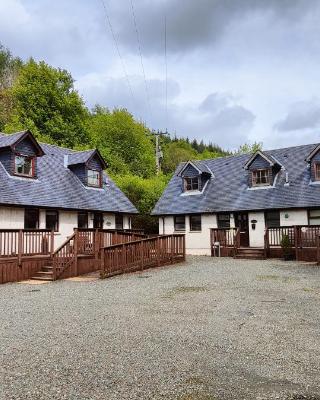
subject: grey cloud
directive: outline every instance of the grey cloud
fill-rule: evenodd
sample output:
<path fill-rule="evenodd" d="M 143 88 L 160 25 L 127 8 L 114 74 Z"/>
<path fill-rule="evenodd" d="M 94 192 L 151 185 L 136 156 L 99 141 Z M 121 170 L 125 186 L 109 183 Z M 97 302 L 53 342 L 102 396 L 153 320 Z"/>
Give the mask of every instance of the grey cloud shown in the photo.
<path fill-rule="evenodd" d="M 312 99 L 314 100 L 297 102 L 291 106 L 289 111 L 285 117 L 274 125 L 274 129 L 284 132 L 291 131 L 310 129 L 318 127 L 320 124 L 320 103 L 318 99 Z"/>
<path fill-rule="evenodd" d="M 135 1 L 137 11 L 139 27 L 143 38 L 143 47 L 145 52 L 151 54 L 163 54 L 164 17 L 166 14 L 167 22 L 168 51 L 172 53 L 179 53 L 204 47 L 218 40 L 234 21 L 238 22 L 249 15 L 253 15 L 258 12 L 264 13 L 266 18 L 268 12 L 272 18 L 287 19 L 292 22 L 300 19 L 311 10 L 315 12 L 315 8 L 319 8 L 319 2 L 315 0 L 268 0 L 244 0 L 240 1 L 230 0 L 189 0 L 153 1 L 151 6 L 149 0 L 143 0 L 139 2 Z M 130 10 L 127 2 L 112 2 L 112 14 L 116 22 L 116 30 L 121 42 L 131 51 L 136 51 L 135 37 L 132 24 L 130 22 Z"/>

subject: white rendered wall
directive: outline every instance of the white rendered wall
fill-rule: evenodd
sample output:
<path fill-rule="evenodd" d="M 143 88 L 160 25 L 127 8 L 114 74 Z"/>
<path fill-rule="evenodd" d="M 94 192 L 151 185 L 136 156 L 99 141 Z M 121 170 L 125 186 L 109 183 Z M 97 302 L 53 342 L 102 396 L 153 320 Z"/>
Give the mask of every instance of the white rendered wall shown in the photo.
<path fill-rule="evenodd" d="M 308 213 L 306 209 L 302 209 L 300 210 L 288 210 L 280 211 L 280 225 L 282 226 L 303 225 L 308 225 Z"/>
<path fill-rule="evenodd" d="M 108 213 L 104 213 L 103 216 L 103 229 L 115 229 L 115 214 Z"/>
<path fill-rule="evenodd" d="M 264 245 L 265 223 L 265 221 L 264 212 L 249 212 L 248 214 L 249 232 L 249 243 L 250 247 L 263 247 Z M 257 223 L 255 225 L 255 229 L 252 228 L 252 224 L 251 221 L 256 219 Z"/>
<path fill-rule="evenodd" d="M 78 220 L 78 213 L 73 211 L 59 211 L 59 232 L 55 233 L 55 238 L 54 236 L 55 244 L 55 248 L 56 248 L 62 245 L 67 239 L 69 237 L 74 233 L 74 228 L 78 227 L 77 226 Z"/>
<path fill-rule="evenodd" d="M 0 207 L 0 229 L 23 229 L 24 227 L 24 209 L 22 208 Z"/>
<path fill-rule="evenodd" d="M 162 234 L 185 233 L 186 243 L 186 253 L 192 255 L 211 255 L 210 242 L 210 228 L 217 228 L 217 219 L 215 214 L 202 214 L 201 222 L 202 224 L 202 230 L 198 232 L 199 231 L 190 231 L 190 224 L 188 215 L 185 216 L 185 224 L 186 228 L 185 232 L 177 231 L 176 233 L 174 230 L 174 216 L 159 217 L 159 233 Z M 163 217 L 165 221 L 165 230 L 163 233 Z"/>

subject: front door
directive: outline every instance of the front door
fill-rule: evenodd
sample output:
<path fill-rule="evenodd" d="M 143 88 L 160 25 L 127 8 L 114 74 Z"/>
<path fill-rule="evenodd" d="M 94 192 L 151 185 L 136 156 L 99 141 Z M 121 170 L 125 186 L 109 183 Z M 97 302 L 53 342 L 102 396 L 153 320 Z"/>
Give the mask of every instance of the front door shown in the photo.
<path fill-rule="evenodd" d="M 248 213 L 242 212 L 240 213 L 236 213 L 235 216 L 235 226 L 240 229 L 240 246 L 243 247 L 249 247 L 249 228 L 248 217 Z"/>

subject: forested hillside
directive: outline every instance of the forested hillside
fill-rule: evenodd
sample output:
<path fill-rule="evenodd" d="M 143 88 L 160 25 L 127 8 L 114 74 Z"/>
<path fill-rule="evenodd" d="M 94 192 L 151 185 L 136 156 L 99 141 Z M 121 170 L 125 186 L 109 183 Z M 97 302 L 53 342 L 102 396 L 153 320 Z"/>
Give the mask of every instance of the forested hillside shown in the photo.
<path fill-rule="evenodd" d="M 43 62 L 37 62 L 32 59 L 25 62 L 11 54 L 10 51 L 0 45 L 0 131 L 10 133 L 29 128 L 40 141 L 75 149 L 98 148 L 109 164 L 108 172 L 141 212 L 145 227 L 149 230 L 155 229 L 156 223 L 150 218 L 145 219 L 156 202 L 179 162 L 194 159 L 212 158 L 229 154 L 217 146 L 193 140 L 164 136 L 160 138 L 163 155 L 161 174 L 155 175 L 155 148 L 154 137 L 149 128 L 134 119 L 130 112 L 124 109 L 109 110 L 102 105 L 96 105 L 91 111 L 87 108 L 84 101 L 74 87 L 74 80 L 68 71 L 54 68 Z M 137 225 L 141 221 L 140 217 L 136 221 Z"/>

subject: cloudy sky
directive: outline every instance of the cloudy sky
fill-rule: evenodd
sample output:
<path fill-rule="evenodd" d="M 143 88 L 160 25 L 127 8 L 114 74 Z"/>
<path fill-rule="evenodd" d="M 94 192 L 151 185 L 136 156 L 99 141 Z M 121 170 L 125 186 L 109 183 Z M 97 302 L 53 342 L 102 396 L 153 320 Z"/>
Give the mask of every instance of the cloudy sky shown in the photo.
<path fill-rule="evenodd" d="M 25 0 L 0 0 L 0 41 L 15 54 L 25 59 L 31 56 L 70 71 L 76 81 L 76 87 L 90 108 L 97 103 L 110 107 L 125 107 L 150 127 L 186 136 L 216 143 L 231 150 L 245 142 L 262 141 L 265 149 L 320 141 L 320 0 Z M 167 99 L 166 103 L 164 34 L 165 18 L 167 29 Z M 145 85 L 134 21 L 135 14 L 146 81 Z M 113 38 L 108 19 L 111 23 L 116 43 Z"/>

